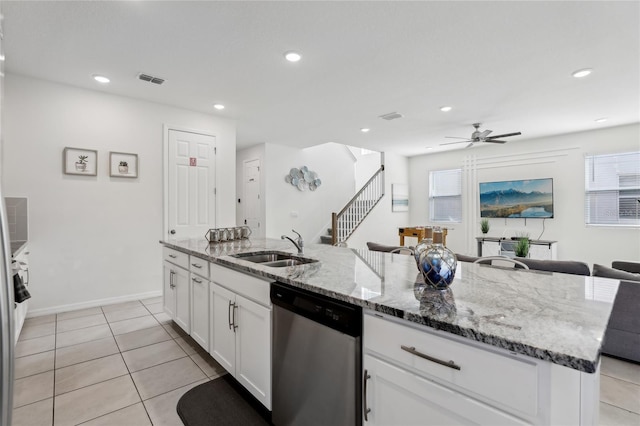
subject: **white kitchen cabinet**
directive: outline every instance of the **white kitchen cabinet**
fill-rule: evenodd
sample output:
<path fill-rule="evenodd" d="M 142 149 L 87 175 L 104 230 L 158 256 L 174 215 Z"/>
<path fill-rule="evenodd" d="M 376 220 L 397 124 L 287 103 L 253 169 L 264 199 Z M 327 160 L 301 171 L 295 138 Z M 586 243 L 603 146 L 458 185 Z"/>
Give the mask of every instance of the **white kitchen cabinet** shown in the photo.
<path fill-rule="evenodd" d="M 235 371 L 235 353 L 236 349 L 235 340 L 235 332 L 232 317 L 235 313 L 235 293 L 211 282 L 209 285 L 210 293 L 209 299 L 210 303 L 210 316 L 211 320 L 210 329 L 210 354 L 229 372 L 234 375 Z"/>
<path fill-rule="evenodd" d="M 590 403 L 589 396 L 599 388 L 599 371 L 590 374 L 493 347 L 419 325 L 400 321 L 377 313 L 368 312 L 364 315 L 363 362 L 363 404 L 365 425 L 418 425 L 479 424 L 491 425 L 510 424 L 597 424 L 598 407 Z"/>
<path fill-rule="evenodd" d="M 209 280 L 206 278 L 191 272 L 190 282 L 191 290 L 191 330 L 190 335 L 204 350 L 208 351 L 209 347 Z"/>
<path fill-rule="evenodd" d="M 164 310 L 186 333 L 190 333 L 190 295 L 189 272 L 168 262 L 164 263 Z"/>
<path fill-rule="evenodd" d="M 190 333 L 191 302 L 188 265 L 189 257 L 187 254 L 165 247 L 163 250 L 164 266 L 163 279 L 163 306 L 165 311 L 185 332 Z"/>
<path fill-rule="evenodd" d="M 268 409 L 271 410 L 271 306 L 269 296 L 269 282 L 216 265 L 211 264 L 211 281 L 209 285 L 210 317 L 210 354 L 254 396 Z"/>
<path fill-rule="evenodd" d="M 365 355 L 363 361 L 366 380 L 364 397 L 366 416 L 365 425 L 446 425 L 477 424 L 497 425 L 504 424 L 528 424 L 523 421 L 430 380 L 370 355 Z"/>

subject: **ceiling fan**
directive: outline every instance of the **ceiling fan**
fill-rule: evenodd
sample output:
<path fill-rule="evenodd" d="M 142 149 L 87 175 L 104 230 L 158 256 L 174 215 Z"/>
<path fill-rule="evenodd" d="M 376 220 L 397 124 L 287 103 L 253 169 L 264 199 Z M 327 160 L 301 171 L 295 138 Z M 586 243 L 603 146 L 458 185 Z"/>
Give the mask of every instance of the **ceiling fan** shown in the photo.
<path fill-rule="evenodd" d="M 462 141 L 452 142 L 440 144 L 441 145 L 448 145 L 461 143 L 465 142 L 469 142 L 465 149 L 471 146 L 477 142 L 501 143 L 505 143 L 508 141 L 498 140 L 501 138 L 519 135 L 521 135 L 521 132 L 517 132 L 497 135 L 493 136 L 488 136 L 493 130 L 488 130 L 480 131 L 479 129 L 482 123 L 474 123 L 473 126 L 475 129 L 470 138 L 465 138 L 453 137 L 447 136 L 446 138 L 464 139 Z"/>

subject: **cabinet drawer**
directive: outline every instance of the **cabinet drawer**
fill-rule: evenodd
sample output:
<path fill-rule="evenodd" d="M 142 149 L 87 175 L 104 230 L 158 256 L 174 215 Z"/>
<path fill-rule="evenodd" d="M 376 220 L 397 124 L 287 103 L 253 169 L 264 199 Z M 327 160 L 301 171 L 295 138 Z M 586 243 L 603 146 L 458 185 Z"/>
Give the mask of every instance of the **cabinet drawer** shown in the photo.
<path fill-rule="evenodd" d="M 271 305 L 270 298 L 270 281 L 232 270 L 232 269 L 212 263 L 210 266 L 210 280 L 215 283 L 247 298 L 268 307 Z"/>
<path fill-rule="evenodd" d="M 389 320 L 366 314 L 364 318 L 364 341 L 365 351 L 377 353 L 390 360 L 417 373 L 436 378 L 442 383 L 451 385 L 455 388 L 468 391 L 494 403 L 498 406 L 530 416 L 536 416 L 538 412 L 538 389 L 539 365 L 533 360 L 518 359 L 472 343 L 466 344 L 440 335 L 426 327 L 417 327 L 397 323 Z M 460 370 L 423 358 L 421 354 L 448 363 L 452 361 Z"/>
<path fill-rule="evenodd" d="M 198 257 L 194 256 L 190 256 L 189 261 L 189 268 L 191 272 L 201 276 L 209 280 L 209 262 Z"/>
<path fill-rule="evenodd" d="M 189 269 L 189 255 L 180 251 L 175 250 L 167 247 L 163 247 L 163 259 L 169 262 L 181 267 L 185 269 Z"/>

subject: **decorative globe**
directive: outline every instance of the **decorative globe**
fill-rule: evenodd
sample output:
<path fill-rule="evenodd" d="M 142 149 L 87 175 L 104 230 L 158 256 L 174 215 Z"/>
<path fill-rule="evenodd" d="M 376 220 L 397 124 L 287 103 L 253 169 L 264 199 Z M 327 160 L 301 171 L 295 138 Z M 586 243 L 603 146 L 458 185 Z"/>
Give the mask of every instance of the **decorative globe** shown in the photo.
<path fill-rule="evenodd" d="M 450 286 L 454 279 L 457 263 L 455 255 L 452 251 L 448 249 L 441 244 L 434 244 L 420 254 L 418 266 L 424 280 L 425 284 L 434 288 L 441 290 L 447 289 Z"/>
<path fill-rule="evenodd" d="M 432 238 L 424 238 L 417 244 L 414 250 L 414 256 L 418 270 L 421 270 L 420 265 L 420 255 L 427 249 L 431 246 L 433 242 Z"/>

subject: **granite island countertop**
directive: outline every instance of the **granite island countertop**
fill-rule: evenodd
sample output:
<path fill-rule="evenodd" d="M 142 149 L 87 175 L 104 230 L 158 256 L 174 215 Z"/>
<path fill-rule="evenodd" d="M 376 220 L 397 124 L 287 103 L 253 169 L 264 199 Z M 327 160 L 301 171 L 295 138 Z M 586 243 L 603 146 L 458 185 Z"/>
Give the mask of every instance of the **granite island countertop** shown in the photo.
<path fill-rule="evenodd" d="M 455 280 L 447 293 L 428 290 L 422 282 L 412 256 L 313 244 L 306 246 L 304 257 L 316 259 L 320 262 L 282 268 L 273 268 L 235 258 L 230 255 L 270 250 L 297 253 L 291 242 L 274 239 L 253 239 L 211 244 L 202 239 L 160 241 L 166 246 L 223 265 L 357 305 L 484 343 L 589 373 L 595 372 L 599 362 L 601 348 L 619 281 L 601 278 L 544 272 L 519 270 L 458 262 Z"/>

